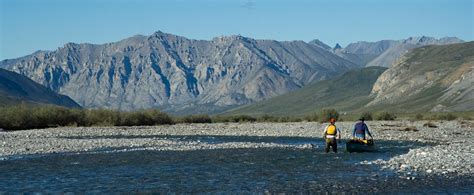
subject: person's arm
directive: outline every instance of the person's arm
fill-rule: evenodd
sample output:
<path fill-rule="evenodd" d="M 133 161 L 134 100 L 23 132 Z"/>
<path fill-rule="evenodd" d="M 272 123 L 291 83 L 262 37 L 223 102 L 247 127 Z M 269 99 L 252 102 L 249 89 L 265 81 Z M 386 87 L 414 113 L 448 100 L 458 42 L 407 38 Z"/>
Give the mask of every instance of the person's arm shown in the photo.
<path fill-rule="evenodd" d="M 365 126 L 365 130 L 370 137 L 372 137 L 372 136 L 369 130 L 367 125 L 365 124 L 364 128 Z"/>
<path fill-rule="evenodd" d="M 339 128 L 337 128 L 338 139 L 340 140 L 341 138 L 341 132 Z"/>
<path fill-rule="evenodd" d="M 355 137 L 356 129 L 356 125 L 354 125 L 353 132 L 352 133 L 352 137 Z"/>
<path fill-rule="evenodd" d="M 325 140 L 326 136 L 327 128 L 330 126 L 326 126 L 323 133 L 323 137 Z"/>

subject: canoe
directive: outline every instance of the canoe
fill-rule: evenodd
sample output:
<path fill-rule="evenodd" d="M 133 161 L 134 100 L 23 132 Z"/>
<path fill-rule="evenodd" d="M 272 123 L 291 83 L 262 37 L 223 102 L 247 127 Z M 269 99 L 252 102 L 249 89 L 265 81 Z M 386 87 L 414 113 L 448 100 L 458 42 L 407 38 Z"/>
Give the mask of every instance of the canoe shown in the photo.
<path fill-rule="evenodd" d="M 375 146 L 373 140 L 348 140 L 350 141 L 346 142 L 346 150 L 349 152 L 371 152 L 375 151 Z"/>

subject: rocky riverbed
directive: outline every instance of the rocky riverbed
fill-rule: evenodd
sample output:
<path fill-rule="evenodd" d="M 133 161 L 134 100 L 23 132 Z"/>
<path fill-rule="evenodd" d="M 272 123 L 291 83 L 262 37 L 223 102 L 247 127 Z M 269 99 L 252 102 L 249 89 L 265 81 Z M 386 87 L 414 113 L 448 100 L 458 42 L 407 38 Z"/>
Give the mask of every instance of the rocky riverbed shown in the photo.
<path fill-rule="evenodd" d="M 323 154 L 322 130 L 325 124 L 307 122 L 293 123 L 245 123 L 183 124 L 167 126 L 143 127 L 74 127 L 6 132 L 0 132 L 0 165 L 1 177 L 0 192 L 66 192 L 70 191 L 93 192 L 121 192 L 125 191 L 148 192 L 337 192 L 367 192 L 363 186 L 370 185 L 369 192 L 466 192 L 471 193 L 474 186 L 472 177 L 473 173 L 474 151 L 472 121 L 420 121 L 416 122 L 402 121 L 369 121 L 368 124 L 374 136 L 377 149 L 376 153 L 344 153 L 344 144 L 339 144 L 339 154 Z M 349 139 L 353 122 L 338 122 L 338 127 L 342 129 L 343 139 Z"/>

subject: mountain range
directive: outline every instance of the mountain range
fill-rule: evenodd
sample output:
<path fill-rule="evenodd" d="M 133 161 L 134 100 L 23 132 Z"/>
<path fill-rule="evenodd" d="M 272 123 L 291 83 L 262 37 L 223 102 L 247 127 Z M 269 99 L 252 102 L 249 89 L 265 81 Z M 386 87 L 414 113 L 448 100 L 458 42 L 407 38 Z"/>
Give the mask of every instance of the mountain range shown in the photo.
<path fill-rule="evenodd" d="M 456 38 L 446 38 L 436 39 L 428 37 L 411 38 L 397 41 L 361 42 L 350 44 L 344 48 L 339 46 L 332 48 L 317 39 L 311 42 L 297 41 L 256 40 L 238 35 L 217 37 L 211 40 L 195 40 L 158 31 L 149 36 L 137 35 L 117 42 L 102 44 L 84 44 L 68 43 L 54 51 L 38 51 L 28 56 L 0 61 L 0 67 L 19 73 L 56 92 L 70 97 L 85 108 L 107 108 L 125 110 L 134 110 L 148 108 L 159 108 L 166 112 L 174 114 L 218 113 L 241 106 L 263 101 L 277 96 L 290 93 L 303 87 L 321 81 L 336 78 L 346 72 L 368 66 L 383 66 L 387 67 L 413 48 L 434 44 L 437 45 L 463 42 Z M 372 70 L 379 73 L 381 69 Z"/>
<path fill-rule="evenodd" d="M 159 31 L 149 36 L 135 36 L 118 42 L 99 45 L 69 43 L 55 51 L 39 51 L 31 55 L 16 59 L 1 61 L 0 66 L 19 73 L 59 93 L 67 95 L 86 108 L 108 108 L 124 110 L 131 110 L 154 107 L 173 113 L 192 113 L 205 112 L 209 113 L 262 100 L 290 92 L 314 81 L 326 79 L 354 68 L 359 68 L 357 65 L 338 56 L 331 52 L 311 44 L 301 41 L 280 42 L 271 40 L 256 40 L 241 36 L 217 37 L 210 41 L 202 40 L 193 40 Z"/>
<path fill-rule="evenodd" d="M 350 44 L 343 48 L 335 46 L 332 51 L 337 55 L 361 66 L 374 66 L 389 67 L 396 62 L 398 58 L 415 48 L 430 45 L 445 45 L 465 42 L 464 41 L 455 37 L 446 37 L 438 39 L 432 37 L 423 36 L 419 37 L 412 37 L 400 40 L 385 40 L 374 42 L 368 42 L 362 41 Z"/>
<path fill-rule="evenodd" d="M 260 115 L 266 114 L 275 115 L 307 115 L 326 108 L 333 108 L 345 112 L 385 111 L 406 113 L 407 112 L 435 112 L 458 111 L 474 111 L 474 42 L 467 42 L 458 44 L 444 45 L 433 45 L 417 48 L 399 58 L 397 62 L 387 69 L 383 67 L 369 67 L 349 71 L 342 75 L 331 79 L 313 83 L 293 92 L 256 103 L 244 106 L 231 110 L 225 113 L 231 115 L 245 114 Z"/>

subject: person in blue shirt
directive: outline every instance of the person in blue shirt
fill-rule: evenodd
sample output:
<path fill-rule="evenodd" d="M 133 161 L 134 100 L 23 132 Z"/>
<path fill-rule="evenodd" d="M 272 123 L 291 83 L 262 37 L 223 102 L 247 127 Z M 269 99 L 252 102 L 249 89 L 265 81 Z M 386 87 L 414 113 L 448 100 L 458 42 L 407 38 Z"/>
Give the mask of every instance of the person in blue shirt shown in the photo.
<path fill-rule="evenodd" d="M 360 118 L 358 122 L 354 125 L 353 133 L 353 137 L 357 139 L 366 140 L 366 134 L 370 136 L 371 139 L 372 137 L 372 136 L 367 126 L 364 122 L 365 120 L 363 116 L 362 118 Z"/>

